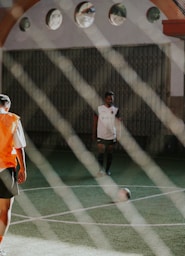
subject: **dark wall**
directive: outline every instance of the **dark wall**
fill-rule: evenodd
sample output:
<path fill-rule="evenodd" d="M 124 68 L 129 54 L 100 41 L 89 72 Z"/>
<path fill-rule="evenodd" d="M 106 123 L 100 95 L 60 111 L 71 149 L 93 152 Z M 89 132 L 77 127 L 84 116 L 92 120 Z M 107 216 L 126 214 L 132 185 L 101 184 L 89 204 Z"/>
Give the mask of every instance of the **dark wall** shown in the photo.
<path fill-rule="evenodd" d="M 45 51 L 41 50 L 8 51 L 3 53 L 3 92 L 8 94 L 12 99 L 12 111 L 20 115 L 25 129 L 36 144 L 44 146 L 53 146 L 66 147 L 66 142 L 59 132 L 49 120 L 48 117 L 38 105 L 34 99 L 42 99 L 43 92 L 63 118 L 67 120 L 82 139 L 85 144 L 90 145 L 91 141 L 91 137 L 93 110 L 76 91 L 70 81 L 66 77 L 59 67 L 54 64 L 48 56 L 53 56 L 57 53 L 68 58 L 73 64 L 85 81 L 102 97 L 105 91 L 110 89 L 115 92 L 115 104 L 119 106 L 123 121 L 133 136 L 140 137 L 149 137 L 161 134 L 164 134 L 164 128 L 150 108 L 141 98 L 134 93 L 126 82 L 112 66 L 104 59 L 96 48 L 74 48 L 76 49 L 53 50 Z M 164 45 L 159 46 L 155 45 L 140 45 L 138 46 L 115 46 L 114 49 L 122 55 L 128 63 L 144 82 L 145 82 L 160 96 L 163 101 L 167 103 L 167 98 L 169 70 L 169 62 L 167 57 L 164 52 L 168 46 Z M 15 65 L 14 61 L 20 64 L 25 73 L 21 74 L 21 81 L 12 74 L 11 67 Z M 27 82 L 27 75 L 34 84 L 33 88 L 30 87 L 30 94 L 33 90 L 33 98 L 25 91 L 24 86 Z M 40 91 L 34 92 L 36 86 Z M 43 106 L 48 103 L 43 100 Z M 53 109 L 51 108 L 50 115 L 52 115 Z"/>

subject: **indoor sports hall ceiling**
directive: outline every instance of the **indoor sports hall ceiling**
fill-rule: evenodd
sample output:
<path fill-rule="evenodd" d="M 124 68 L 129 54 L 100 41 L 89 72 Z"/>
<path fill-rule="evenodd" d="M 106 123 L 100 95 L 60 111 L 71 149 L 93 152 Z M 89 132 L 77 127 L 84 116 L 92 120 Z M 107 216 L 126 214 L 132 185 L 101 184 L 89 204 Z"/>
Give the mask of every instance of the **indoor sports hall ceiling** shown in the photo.
<path fill-rule="evenodd" d="M 160 11 L 168 18 L 163 21 L 163 33 L 166 35 L 178 37 L 184 39 L 185 33 L 184 25 L 185 23 L 185 0 L 167 0 L 163 1 L 159 0 L 147 0 L 160 9 Z M 3 45 L 6 39 L 12 28 L 16 22 L 25 12 L 31 8 L 41 0 L 0 0 L 0 46 L 4 46 Z M 91 1 L 93 4 L 93 0 Z M 124 1 L 119 1 L 122 2 Z"/>

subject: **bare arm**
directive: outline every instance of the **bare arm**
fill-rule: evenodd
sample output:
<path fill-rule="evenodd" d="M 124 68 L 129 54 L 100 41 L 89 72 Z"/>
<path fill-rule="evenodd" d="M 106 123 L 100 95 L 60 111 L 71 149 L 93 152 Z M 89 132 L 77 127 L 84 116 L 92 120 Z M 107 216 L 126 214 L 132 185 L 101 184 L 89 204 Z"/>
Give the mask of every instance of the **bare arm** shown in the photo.
<path fill-rule="evenodd" d="M 118 110 L 116 115 L 115 126 L 116 124 L 116 129 L 117 133 L 116 131 L 117 137 L 118 141 L 120 139 L 122 134 L 122 129 L 121 124 L 122 118 L 121 120 L 119 109 Z"/>
<path fill-rule="evenodd" d="M 24 148 L 19 148 L 17 149 L 16 150 L 17 156 L 20 168 L 18 174 L 18 183 L 21 184 L 25 182 L 27 177 L 26 166 L 25 159 L 25 155 Z"/>
<path fill-rule="evenodd" d="M 93 120 L 93 125 L 92 138 L 94 142 L 97 136 L 97 128 L 98 116 L 95 114 L 94 113 Z"/>

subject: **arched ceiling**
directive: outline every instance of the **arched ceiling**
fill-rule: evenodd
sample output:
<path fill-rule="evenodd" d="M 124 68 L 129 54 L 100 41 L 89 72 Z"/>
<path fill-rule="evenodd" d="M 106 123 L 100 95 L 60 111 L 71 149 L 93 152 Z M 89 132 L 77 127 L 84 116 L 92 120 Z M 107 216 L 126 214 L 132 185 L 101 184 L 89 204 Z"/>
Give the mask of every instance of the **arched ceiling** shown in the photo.
<path fill-rule="evenodd" d="M 0 23 L 0 32 L 1 30 L 0 37 L 0 47 L 2 47 L 11 29 L 18 19 L 30 8 L 38 2 L 41 0 L 26 0 L 28 1 L 22 0 L 15 0 L 14 3 L 13 7 L 11 8 L 7 11 L 6 12 L 3 18 Z"/>
<path fill-rule="evenodd" d="M 14 5 L 7 11 L 6 12 L 3 18 L 0 23 L 0 32 L 1 30 L 0 37 L 0 47 L 2 47 L 11 29 L 16 22 L 27 10 L 40 1 L 41 0 L 26 0 L 28 1 L 22 0 L 14 0 Z M 166 1 L 158 0 L 148 0 L 151 2 L 159 8 L 165 15 L 169 20 L 184 20 L 185 22 L 185 17 L 173 0 L 164 0 Z"/>

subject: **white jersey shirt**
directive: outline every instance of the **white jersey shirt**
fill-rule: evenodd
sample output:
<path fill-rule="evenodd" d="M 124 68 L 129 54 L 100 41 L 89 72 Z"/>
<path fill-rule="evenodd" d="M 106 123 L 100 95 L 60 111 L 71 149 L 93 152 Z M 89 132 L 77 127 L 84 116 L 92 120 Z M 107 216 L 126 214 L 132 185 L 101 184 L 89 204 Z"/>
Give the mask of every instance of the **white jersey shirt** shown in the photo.
<path fill-rule="evenodd" d="M 98 107 L 98 115 L 97 134 L 97 138 L 100 138 L 106 140 L 111 140 L 116 139 L 116 124 L 115 126 L 116 117 L 118 117 L 118 108 L 114 106 L 108 107 L 104 105 L 102 105 Z"/>
<path fill-rule="evenodd" d="M 14 147 L 17 148 L 22 148 L 26 147 L 26 143 L 24 134 L 21 122 L 22 121 L 18 120 L 17 128 L 16 129 L 13 138 L 14 136 Z"/>

